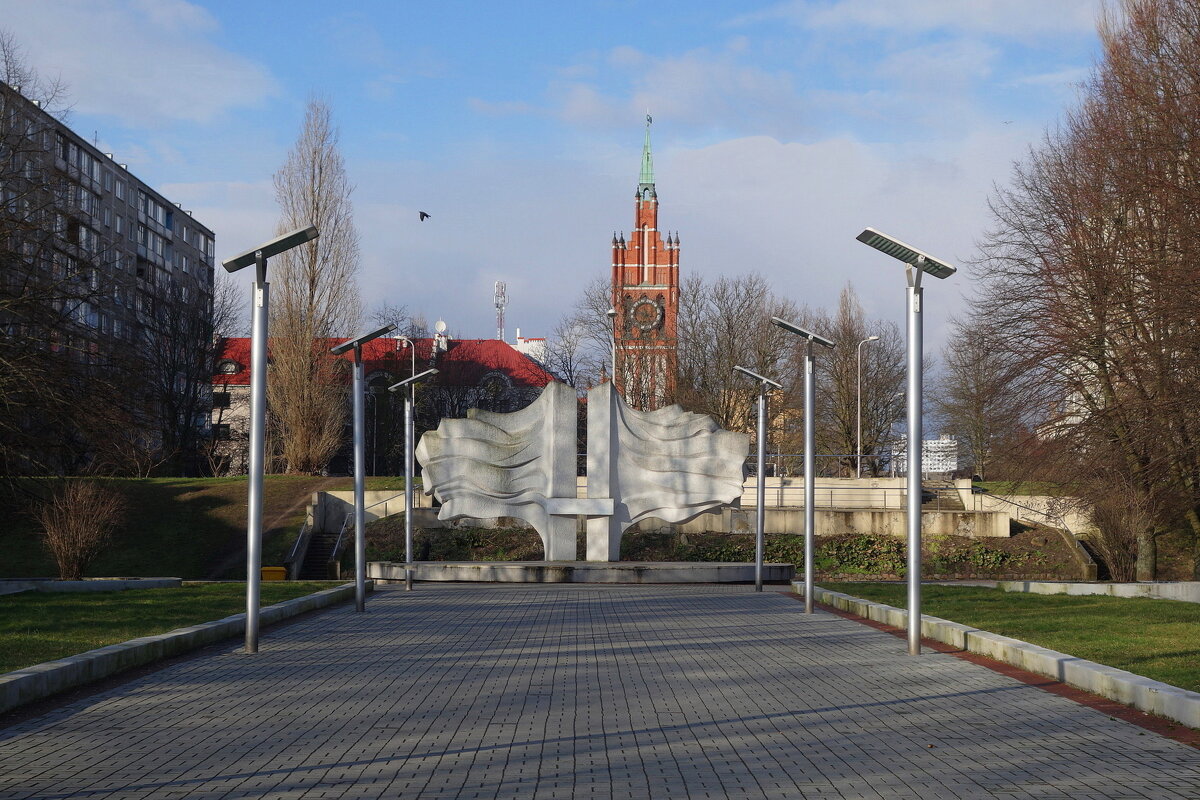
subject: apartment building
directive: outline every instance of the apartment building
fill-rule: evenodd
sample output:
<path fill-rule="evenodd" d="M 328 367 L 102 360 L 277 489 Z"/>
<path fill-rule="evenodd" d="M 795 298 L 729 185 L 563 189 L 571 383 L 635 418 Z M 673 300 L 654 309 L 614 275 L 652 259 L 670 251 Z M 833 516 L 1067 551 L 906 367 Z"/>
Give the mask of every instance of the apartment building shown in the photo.
<path fill-rule="evenodd" d="M 122 384 L 125 397 L 113 406 L 114 424 L 124 425 L 127 442 L 148 451 L 194 447 L 207 428 L 208 380 L 211 368 L 210 344 L 214 278 L 214 234 L 209 228 L 129 171 L 128 167 L 21 94 L 18 88 L 0 83 L 0 293 L 0 330 L 5 348 L 45 352 L 92 365 L 91 376 Z M 25 414 L 28 425 L 42 422 L 33 414 Z M 47 429 L 38 435 L 54 438 Z"/>

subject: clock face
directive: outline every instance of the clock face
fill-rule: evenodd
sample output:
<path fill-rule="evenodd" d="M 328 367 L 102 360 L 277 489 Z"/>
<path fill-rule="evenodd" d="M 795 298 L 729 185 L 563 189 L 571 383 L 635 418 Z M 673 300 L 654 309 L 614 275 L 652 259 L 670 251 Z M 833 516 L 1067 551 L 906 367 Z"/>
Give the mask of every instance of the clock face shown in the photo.
<path fill-rule="evenodd" d="M 642 298 L 633 305 L 630 312 L 632 323 L 641 330 L 648 331 L 658 327 L 662 320 L 663 310 L 659 304 L 648 298 Z"/>

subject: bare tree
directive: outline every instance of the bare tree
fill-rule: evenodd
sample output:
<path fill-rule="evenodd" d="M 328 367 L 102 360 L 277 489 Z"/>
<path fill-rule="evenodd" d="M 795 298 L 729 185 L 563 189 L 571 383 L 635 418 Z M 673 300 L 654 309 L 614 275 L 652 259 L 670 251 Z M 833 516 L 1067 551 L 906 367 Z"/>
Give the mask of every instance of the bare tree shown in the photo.
<path fill-rule="evenodd" d="M 905 346 L 898 327 L 893 323 L 867 317 L 852 286 L 848 284 L 840 293 L 838 306 L 832 314 L 821 311 L 808 313 L 807 321 L 811 329 L 837 343 L 834 349 L 817 348 L 816 433 L 818 452 L 837 455 L 837 461 L 818 465 L 822 474 L 856 475 L 859 408 L 859 343 L 871 337 L 877 337 L 861 347 L 861 389 L 863 470 L 878 475 L 882 464 L 881 456 L 893 440 L 895 427 L 904 415 Z M 798 360 L 803 353 L 797 348 L 794 355 Z"/>
<path fill-rule="evenodd" d="M 976 475 L 987 479 L 997 458 L 1017 448 L 1028 427 L 1031 411 L 1026 397 L 1015 389 L 1021 382 L 1022 365 L 1013 353 L 992 343 L 996 336 L 984 319 L 974 316 L 952 322 L 953 334 L 943 350 L 943 369 L 932 393 L 932 403 L 943 430 L 956 436 Z"/>
<path fill-rule="evenodd" d="M 708 283 L 696 275 L 689 276 L 681 284 L 678 323 L 679 353 L 678 398 L 680 405 L 689 410 L 709 414 L 724 428 L 737 431 L 755 431 L 754 409 L 758 391 L 755 384 L 732 370 L 738 364 L 780 382 L 790 391 L 794 388 L 796 372 L 791 356 L 794 336 L 769 323 L 772 315 L 795 320 L 803 314 L 790 300 L 776 296 L 763 276 L 754 273 L 745 276 L 722 277 Z M 785 403 L 775 401 L 771 404 L 772 420 L 785 413 Z"/>
<path fill-rule="evenodd" d="M 25 50 L 19 39 L 9 30 L 0 27 L 0 81 L 14 87 L 24 96 L 35 101 L 46 111 L 61 120 L 65 120 L 69 112 L 67 104 L 68 88 L 60 76 L 49 78 L 41 75 L 31 63 Z"/>
<path fill-rule="evenodd" d="M 126 505 L 124 498 L 115 490 L 90 480 L 70 479 L 56 483 L 48 497 L 36 509 L 34 514 L 43 531 L 45 545 L 57 563 L 60 580 L 80 580 L 88 566 L 101 554 L 111 538 L 114 531 L 124 518 Z"/>
<path fill-rule="evenodd" d="M 315 224 L 321 236 L 288 252 L 275 261 L 272 294 L 272 371 L 268 395 L 275 436 L 286 471 L 293 473 L 318 473 L 343 441 L 346 406 L 345 370 L 338 370 L 328 352 L 331 337 L 347 336 L 358 329 L 362 311 L 356 281 L 359 260 L 358 239 L 352 222 L 351 191 L 327 102 L 310 99 L 300 136 L 275 179 L 276 198 L 281 208 L 280 232 Z"/>
<path fill-rule="evenodd" d="M 1200 371 L 1200 248 L 1193 233 L 1200 219 L 1200 6 L 1187 0 L 1127 0 L 1101 24 L 1102 57 L 1078 107 L 1014 171 L 1012 184 L 993 199 L 996 226 L 984 242 L 984 258 L 975 268 L 984 290 L 975 303 L 975 314 L 991 321 L 991 342 L 1013 359 L 1012 391 L 1041 413 L 1037 467 L 1101 506 L 1113 496 L 1113 472 L 1088 466 L 1101 462 L 1131 482 L 1127 497 L 1151 498 L 1154 531 L 1183 527 L 1195 537 L 1195 571 L 1200 578 L 1200 414 L 1193 393 Z M 1155 535 L 1137 536 L 1138 564 L 1153 565 Z"/>

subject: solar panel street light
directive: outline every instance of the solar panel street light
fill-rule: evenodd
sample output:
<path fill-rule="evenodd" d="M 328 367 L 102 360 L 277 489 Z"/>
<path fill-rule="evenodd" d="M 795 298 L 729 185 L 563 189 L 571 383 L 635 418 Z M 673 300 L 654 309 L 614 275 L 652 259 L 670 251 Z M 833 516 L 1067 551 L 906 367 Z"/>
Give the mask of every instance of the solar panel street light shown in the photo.
<path fill-rule="evenodd" d="M 363 344 L 393 331 L 397 328 L 395 324 L 388 324 L 378 329 L 362 335 L 331 348 L 330 352 L 335 355 L 341 355 L 353 348 L 358 348 Z"/>
<path fill-rule="evenodd" d="M 318 237 L 319 233 L 316 227 L 310 226 L 292 231 L 222 262 L 224 268 L 231 273 L 256 263 L 256 259 L 261 255 L 261 259 L 267 259 L 284 252 Z"/>
<path fill-rule="evenodd" d="M 777 326 L 783 329 L 807 339 L 813 343 L 829 348 L 836 347 L 834 342 L 809 331 L 796 324 L 778 317 L 773 316 L 770 321 Z"/>
<path fill-rule="evenodd" d="M 804 595 L 805 613 L 810 614 L 814 613 L 813 605 L 815 561 L 815 378 L 814 344 L 832 349 L 836 346 L 834 342 L 779 317 L 771 317 L 772 324 L 806 339 L 804 361 L 804 468 L 805 518 L 805 567 L 804 574 L 805 590 Z"/>
<path fill-rule="evenodd" d="M 925 272 L 939 279 L 944 279 L 956 273 L 956 268 L 894 238 L 868 227 L 858 235 L 856 239 L 908 265 L 918 266 Z"/>
<path fill-rule="evenodd" d="M 227 272 L 235 272 L 252 264 L 256 265 L 255 280 L 252 290 L 251 391 L 247 527 L 247 608 L 245 632 L 245 653 L 258 653 L 263 490 L 265 465 L 266 393 L 268 321 L 269 317 L 269 285 L 266 280 L 267 259 L 319 236 L 316 226 L 309 226 L 279 237 L 222 262 Z"/>
<path fill-rule="evenodd" d="M 405 386 L 416 383 L 425 378 L 438 373 L 437 368 L 431 368 L 410 377 L 388 387 L 388 391 L 394 392 Z"/>
<path fill-rule="evenodd" d="M 411 591 L 413 582 L 413 527 L 412 523 L 413 495 L 411 487 L 415 470 L 414 460 L 415 432 L 414 417 L 415 395 L 415 384 L 425 378 L 438 373 L 437 368 L 431 368 L 415 375 L 415 349 L 414 351 L 414 375 L 389 387 L 389 392 L 395 392 L 407 386 L 411 389 L 405 396 L 405 412 L 404 416 L 405 434 L 405 457 L 404 461 L 405 473 L 405 540 L 406 552 L 405 581 L 406 591 Z"/>
<path fill-rule="evenodd" d="M 389 324 L 331 348 L 330 352 L 335 355 L 341 355 L 353 349 L 354 361 L 352 388 L 354 480 L 355 551 L 355 603 L 357 612 L 365 611 L 365 590 L 366 568 L 365 541 L 365 417 L 364 403 L 365 387 L 364 368 L 362 360 L 362 345 L 396 329 L 395 324 Z"/>
<path fill-rule="evenodd" d="M 908 651 L 910 655 L 920 655 L 921 613 L 921 468 L 923 437 L 921 416 L 923 353 L 922 330 L 922 297 L 921 276 L 926 273 L 943 280 L 956 272 L 955 267 L 896 239 L 871 228 L 866 228 L 856 238 L 863 243 L 906 264 L 907 380 L 907 549 Z"/>
<path fill-rule="evenodd" d="M 759 382 L 759 393 L 757 411 L 757 455 L 756 464 L 757 492 L 755 578 L 756 591 L 762 592 L 762 574 L 765 548 L 765 446 L 767 434 L 767 404 L 766 395 L 769 387 L 782 388 L 781 384 L 744 367 L 734 365 L 733 369 Z"/>
<path fill-rule="evenodd" d="M 776 388 L 782 388 L 781 384 L 744 367 L 735 365 L 733 368 L 734 370 L 742 373 L 755 380 L 760 381 Z"/>

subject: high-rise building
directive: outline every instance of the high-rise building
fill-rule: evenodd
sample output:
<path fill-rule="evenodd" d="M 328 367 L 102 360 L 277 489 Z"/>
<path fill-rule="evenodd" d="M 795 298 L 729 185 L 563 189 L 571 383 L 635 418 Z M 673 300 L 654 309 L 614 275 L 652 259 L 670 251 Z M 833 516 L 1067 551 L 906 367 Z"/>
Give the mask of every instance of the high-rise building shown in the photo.
<path fill-rule="evenodd" d="M 658 226 L 659 203 L 654 180 L 650 133 L 651 117 L 647 115 L 640 176 L 635 198 L 635 219 L 630 238 L 614 233 L 612 241 L 612 282 L 613 334 L 615 353 L 615 388 L 633 408 L 652 410 L 674 402 L 677 367 L 677 314 L 679 299 L 679 233 L 664 238 Z"/>
<path fill-rule="evenodd" d="M 11 86 L 0 83 L 0 298 L 0 332 L 9 351 L 30 353 L 29 364 L 52 360 L 79 365 L 69 373 L 85 383 L 108 383 L 105 409 L 130 445 L 172 460 L 181 448 L 193 448 L 206 431 L 213 299 L 214 232 L 55 117 Z M 36 434 L 48 449 L 86 435 L 65 429 L 65 420 L 57 434 L 48 428 Z M 79 443 L 73 460 L 97 458 L 97 432 L 92 429 L 90 445 Z M 33 397 L 21 423 L 27 426 L 50 425 L 36 415 L 38 398 Z M 29 468 L 55 468 L 32 454 Z M 58 467 L 67 470 L 81 466 L 59 458 Z"/>

